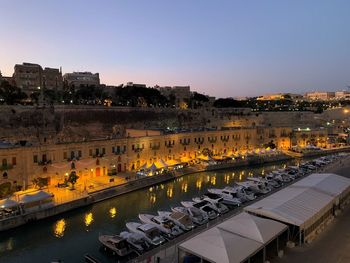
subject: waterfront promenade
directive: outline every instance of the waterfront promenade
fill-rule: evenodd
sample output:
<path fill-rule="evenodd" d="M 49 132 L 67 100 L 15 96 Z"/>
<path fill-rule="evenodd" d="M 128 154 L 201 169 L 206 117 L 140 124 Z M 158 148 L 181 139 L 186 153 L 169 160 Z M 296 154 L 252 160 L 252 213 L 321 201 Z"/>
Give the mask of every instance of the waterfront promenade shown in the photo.
<path fill-rule="evenodd" d="M 160 175 L 149 177 L 144 177 L 139 179 L 134 175 L 127 173 L 112 177 L 114 181 L 110 181 L 111 177 L 106 176 L 97 178 L 82 178 L 76 186 L 76 190 L 70 190 L 67 188 L 59 188 L 52 186 L 48 189 L 54 196 L 55 203 L 54 206 L 34 213 L 21 215 L 14 218 L 10 218 L 0 221 L 0 230 L 4 230 L 25 224 L 26 222 L 46 218 L 52 216 L 110 198 L 143 188 L 147 187 L 189 174 L 209 170 L 214 170 L 240 167 L 245 166 L 287 160 L 293 158 L 284 154 L 275 154 L 270 156 L 260 156 L 260 158 L 254 158 L 251 160 L 246 159 L 231 163 L 213 165 L 209 167 L 194 165 L 177 171 L 173 174 Z M 326 154 L 339 151 L 349 150 L 349 148 L 343 148 L 341 149 L 335 149 L 318 152 L 315 152 L 315 155 Z"/>

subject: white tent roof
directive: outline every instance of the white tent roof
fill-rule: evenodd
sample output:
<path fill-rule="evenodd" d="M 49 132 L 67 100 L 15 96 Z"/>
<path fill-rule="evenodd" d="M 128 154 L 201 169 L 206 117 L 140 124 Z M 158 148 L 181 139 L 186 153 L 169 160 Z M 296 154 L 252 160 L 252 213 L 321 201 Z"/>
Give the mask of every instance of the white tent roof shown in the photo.
<path fill-rule="evenodd" d="M 288 187 L 277 192 L 255 203 L 244 208 L 244 210 L 270 218 L 305 228 L 309 226 L 321 217 L 324 211 L 326 211 L 336 202 L 336 197 L 343 193 L 350 185 L 350 180 L 334 174 L 313 174 Z"/>
<path fill-rule="evenodd" d="M 219 228 L 223 228 L 228 231 L 235 234 L 251 239 L 264 244 L 267 243 L 278 235 L 283 231 L 287 229 L 287 226 L 279 222 L 273 221 L 274 220 L 265 219 L 243 212 L 218 225 Z"/>
<path fill-rule="evenodd" d="M 0 200 L 0 208 L 9 208 L 14 207 L 19 205 L 18 202 L 14 201 L 16 200 L 8 199 L 4 199 Z"/>
<path fill-rule="evenodd" d="M 321 192 L 323 192 L 332 196 L 338 196 L 342 194 L 344 192 L 349 190 L 350 186 L 350 179 L 334 174 L 312 174 L 300 181 L 296 182 L 293 186 L 304 187 L 309 187 Z"/>
<path fill-rule="evenodd" d="M 52 196 L 52 195 L 46 192 L 42 191 L 39 191 L 33 194 L 26 194 L 20 197 L 20 203 L 28 203 L 42 200 L 53 197 Z"/>
<path fill-rule="evenodd" d="M 242 262 L 251 255 L 263 247 L 262 244 L 253 240 L 236 235 L 221 228 L 214 227 L 180 244 L 180 248 L 192 254 L 207 260 L 211 262 L 230 263 Z"/>
<path fill-rule="evenodd" d="M 281 223 L 272 220 L 260 218 L 243 212 L 204 232 L 180 244 L 181 249 L 212 262 L 229 263 L 241 262 L 253 255 L 272 239 L 277 236 L 283 231 L 287 229 L 287 226 Z"/>

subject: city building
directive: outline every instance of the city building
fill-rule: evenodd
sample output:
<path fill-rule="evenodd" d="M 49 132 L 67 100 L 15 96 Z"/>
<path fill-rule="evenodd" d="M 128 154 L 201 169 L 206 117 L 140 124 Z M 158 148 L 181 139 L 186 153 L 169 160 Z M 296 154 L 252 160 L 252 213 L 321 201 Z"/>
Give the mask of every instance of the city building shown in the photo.
<path fill-rule="evenodd" d="M 124 86 L 124 87 L 128 87 L 143 88 L 147 88 L 146 84 L 139 84 L 131 82 L 127 82 Z"/>
<path fill-rule="evenodd" d="M 339 91 L 335 92 L 335 99 L 340 100 L 350 100 L 350 91 Z"/>
<path fill-rule="evenodd" d="M 51 68 L 46 67 L 43 71 L 42 76 L 42 86 L 44 89 L 55 90 L 59 90 L 63 88 L 63 84 L 62 71 L 61 69 Z"/>
<path fill-rule="evenodd" d="M 53 68 L 42 68 L 39 64 L 27 63 L 21 64 L 15 64 L 14 70 L 13 79 L 17 87 L 21 88 L 25 92 L 30 93 L 36 91 L 41 88 L 52 90 L 58 90 L 63 88 L 62 74 L 61 70 Z"/>
<path fill-rule="evenodd" d="M 63 79 L 66 84 L 71 87 L 90 86 L 99 86 L 100 84 L 100 82 L 99 73 L 83 72 L 75 72 L 71 73 L 67 73 L 63 75 Z"/>
<path fill-rule="evenodd" d="M 266 94 L 258 97 L 257 100 L 265 101 L 266 100 L 278 100 L 289 99 L 295 101 L 295 100 L 299 100 L 303 99 L 303 96 L 299 94 L 283 93 L 277 93 L 275 94 Z"/>
<path fill-rule="evenodd" d="M 305 94 L 305 98 L 308 100 L 320 100 L 324 101 L 334 99 L 335 97 L 335 92 L 309 92 Z"/>

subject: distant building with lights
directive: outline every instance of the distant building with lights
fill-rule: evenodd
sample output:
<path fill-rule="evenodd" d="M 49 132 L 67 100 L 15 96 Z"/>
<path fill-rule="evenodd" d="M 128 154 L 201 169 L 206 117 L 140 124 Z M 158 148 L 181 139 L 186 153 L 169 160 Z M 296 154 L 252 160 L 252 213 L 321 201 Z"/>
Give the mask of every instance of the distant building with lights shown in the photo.
<path fill-rule="evenodd" d="M 309 92 L 305 94 L 305 98 L 309 100 L 320 100 L 324 101 L 334 99 L 335 97 L 335 92 Z"/>
<path fill-rule="evenodd" d="M 72 73 L 67 73 L 63 75 L 63 79 L 66 84 L 71 87 L 90 86 L 99 86 L 100 82 L 99 73 L 83 72 L 74 72 Z"/>
<path fill-rule="evenodd" d="M 283 93 L 277 93 L 275 94 L 266 94 L 258 97 L 257 100 L 263 101 L 268 100 L 277 100 L 290 99 L 294 101 L 296 100 L 300 100 L 304 97 L 303 96 L 299 94 Z"/>
<path fill-rule="evenodd" d="M 350 100 L 350 91 L 339 91 L 335 92 L 335 99 L 340 100 Z"/>

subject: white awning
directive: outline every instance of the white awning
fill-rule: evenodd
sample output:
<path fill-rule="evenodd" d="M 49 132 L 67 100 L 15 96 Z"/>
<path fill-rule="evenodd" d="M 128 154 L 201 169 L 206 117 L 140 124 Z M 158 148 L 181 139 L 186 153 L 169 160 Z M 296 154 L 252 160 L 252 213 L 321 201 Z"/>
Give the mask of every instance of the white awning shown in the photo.
<path fill-rule="evenodd" d="M 312 174 L 301 180 L 292 185 L 302 187 L 307 187 L 312 188 L 318 191 L 323 192 L 332 196 L 338 196 L 349 191 L 350 191 L 350 179 L 334 174 Z"/>
<path fill-rule="evenodd" d="M 46 193 L 48 192 L 40 191 L 33 194 L 26 194 L 20 197 L 20 203 L 28 203 L 43 200 L 47 199 L 52 197 L 52 194 Z"/>
<path fill-rule="evenodd" d="M 245 212 L 243 212 L 235 216 L 218 225 L 219 228 L 223 228 L 230 232 L 241 236 L 247 238 L 266 244 L 277 236 L 282 232 L 288 228 L 287 225 L 272 220 L 266 219 L 260 217 L 254 216 Z"/>
<path fill-rule="evenodd" d="M 214 227 L 192 238 L 191 239 L 180 244 L 180 248 L 185 251 L 211 262 L 230 263 L 242 262 L 247 258 L 263 247 L 261 243 L 245 238 L 239 236 L 220 228 Z"/>
<path fill-rule="evenodd" d="M 211 262 L 234 263 L 243 261 L 251 257 L 264 247 L 270 241 L 275 238 L 282 232 L 287 229 L 287 226 L 281 223 L 272 220 L 260 218 L 243 212 L 204 232 L 180 244 L 180 248 L 185 251 Z"/>
<path fill-rule="evenodd" d="M 334 174 L 313 174 L 305 178 L 255 203 L 244 208 L 244 210 L 259 215 L 284 222 L 290 224 L 298 226 L 303 229 L 307 228 L 315 222 L 336 203 L 337 197 L 347 189 L 349 189 L 350 184 L 350 180 Z"/>

